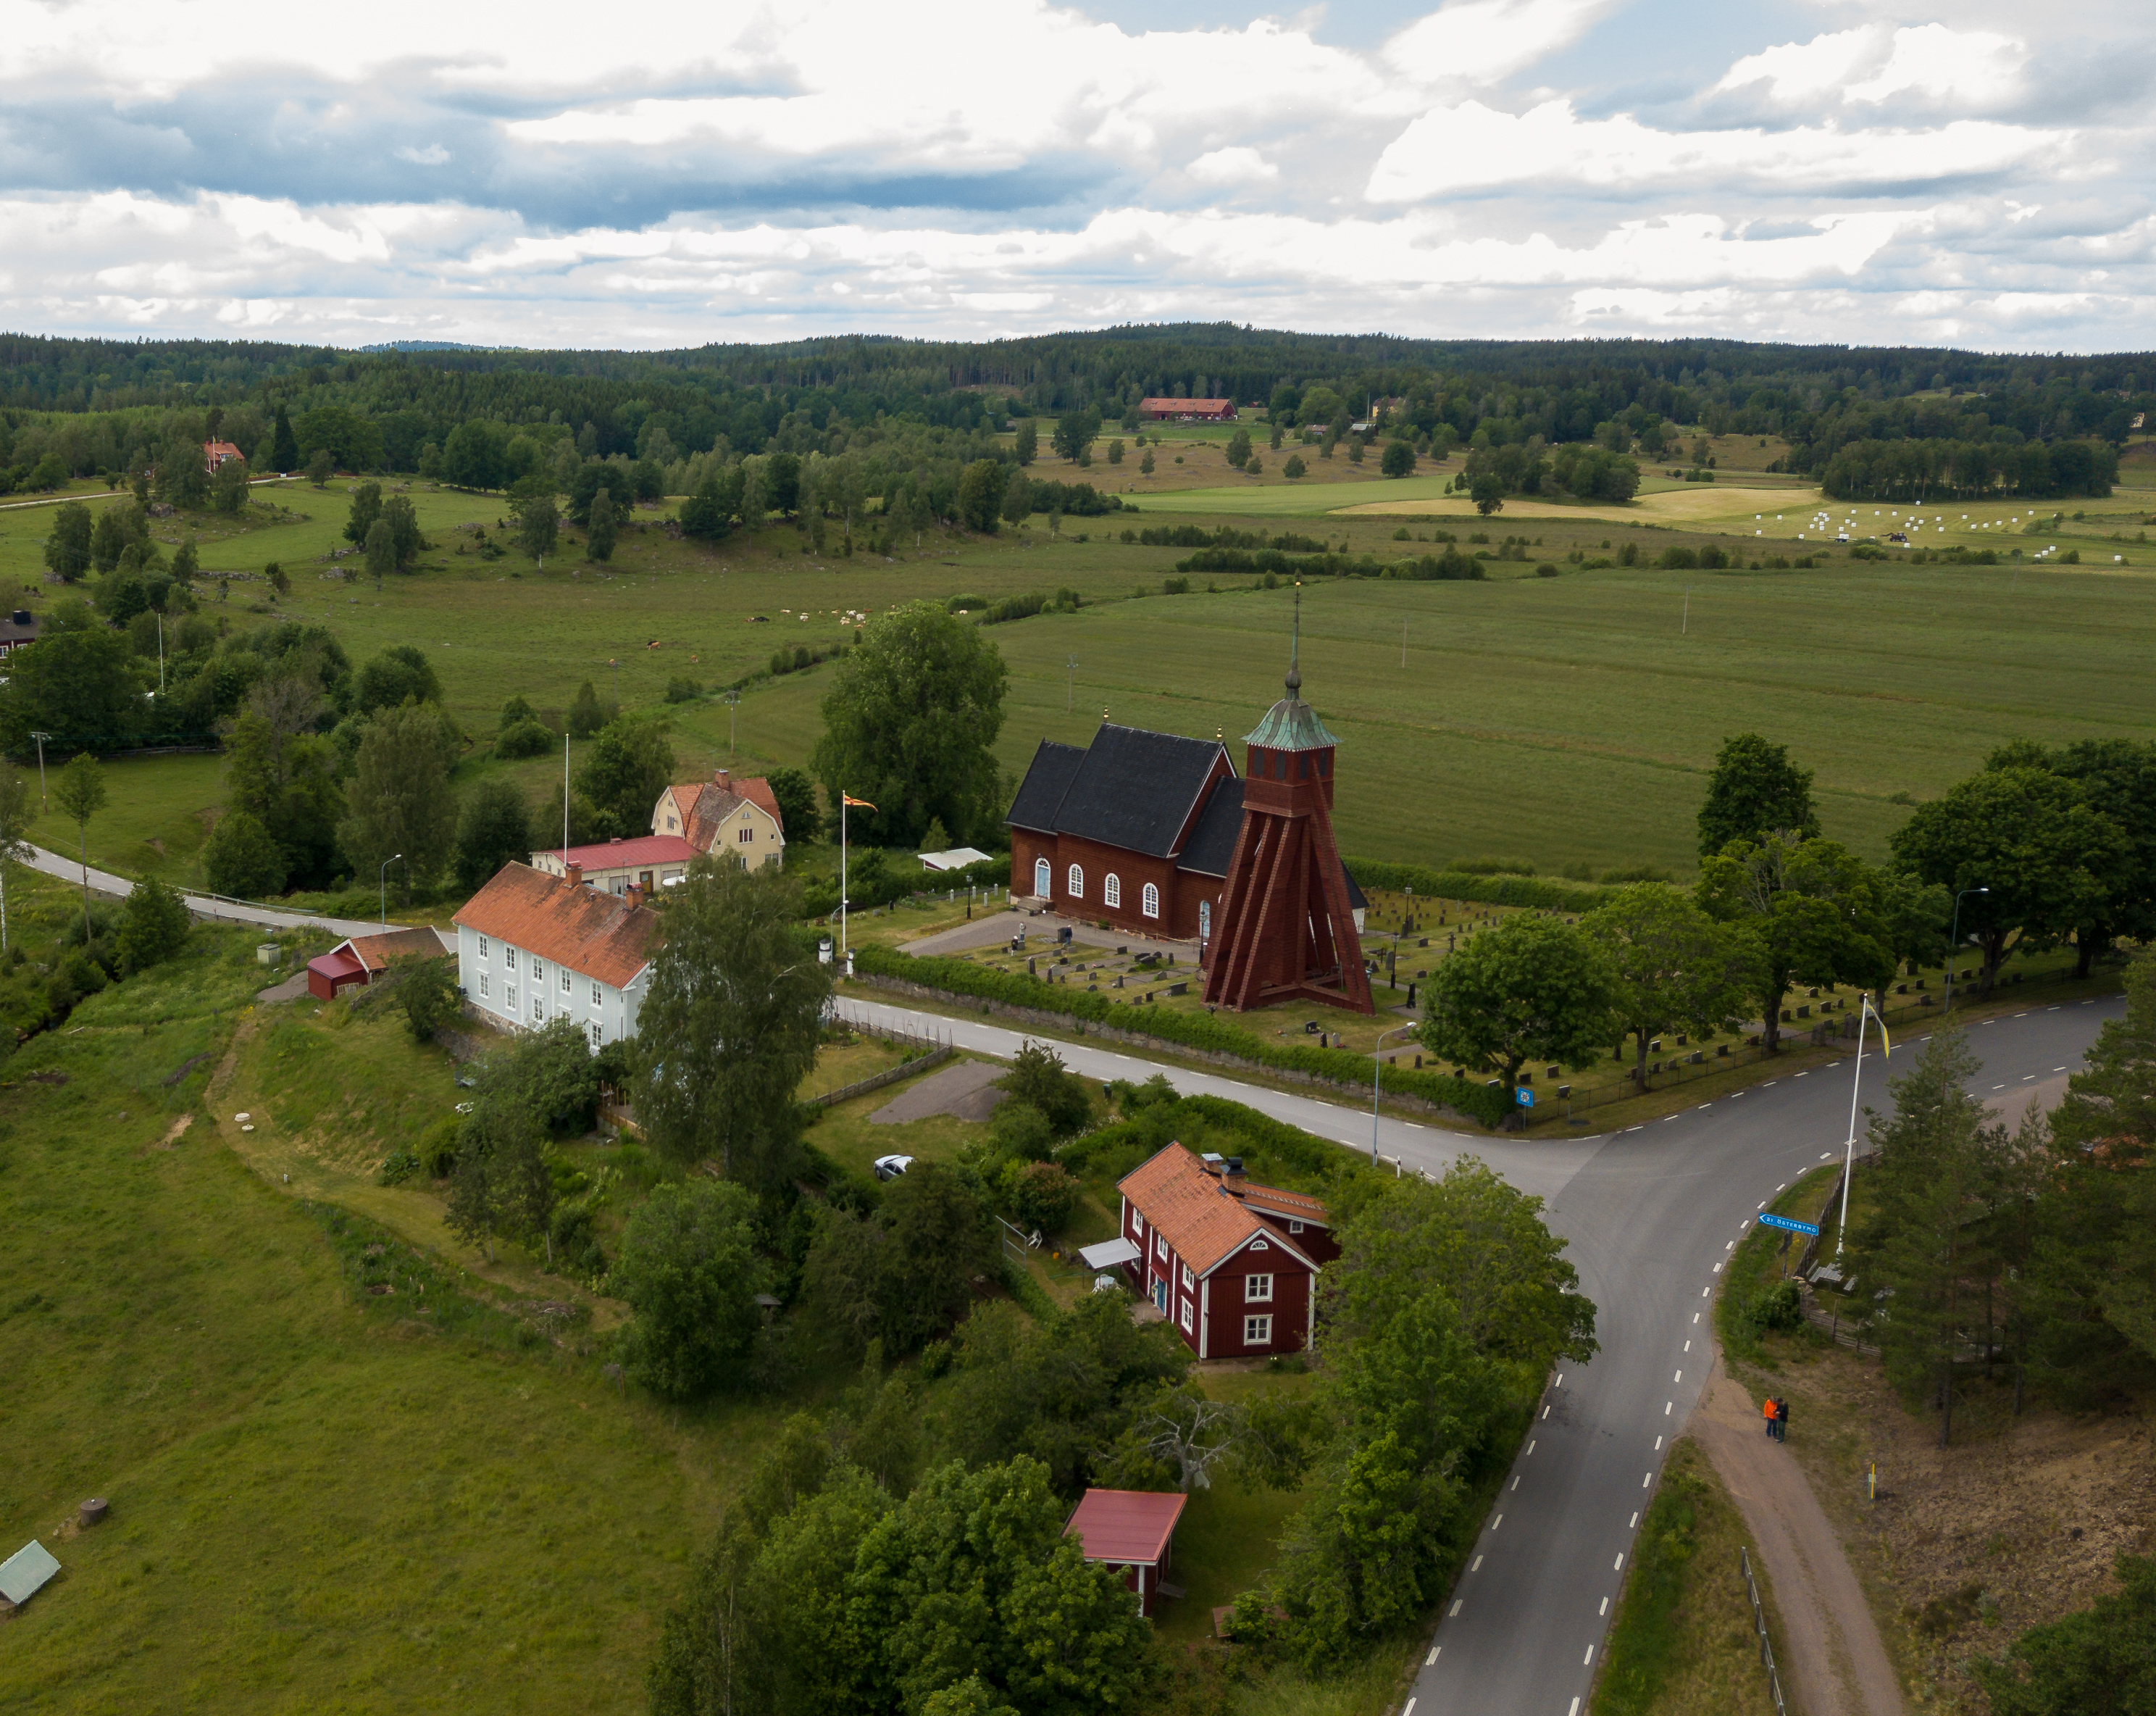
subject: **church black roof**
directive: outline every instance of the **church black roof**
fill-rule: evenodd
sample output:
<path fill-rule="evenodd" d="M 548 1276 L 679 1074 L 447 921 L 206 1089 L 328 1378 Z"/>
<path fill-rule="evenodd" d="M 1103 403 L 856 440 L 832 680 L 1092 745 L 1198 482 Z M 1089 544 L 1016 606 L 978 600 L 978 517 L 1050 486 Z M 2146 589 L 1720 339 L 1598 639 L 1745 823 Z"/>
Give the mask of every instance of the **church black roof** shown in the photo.
<path fill-rule="evenodd" d="M 1006 818 L 1009 824 L 1045 832 L 1069 835 L 1159 857 L 1173 856 L 1176 842 L 1224 748 L 1221 743 L 1104 723 L 1086 751 L 1044 741 Z"/>
<path fill-rule="evenodd" d="M 1233 775 L 1219 781 L 1178 862 L 1179 869 L 1225 879 L 1243 820 L 1244 780 Z"/>
<path fill-rule="evenodd" d="M 1086 753 L 1083 749 L 1044 739 L 1040 744 L 1005 821 L 1009 825 L 1045 833 L 1057 832 L 1056 817 L 1065 795 Z"/>

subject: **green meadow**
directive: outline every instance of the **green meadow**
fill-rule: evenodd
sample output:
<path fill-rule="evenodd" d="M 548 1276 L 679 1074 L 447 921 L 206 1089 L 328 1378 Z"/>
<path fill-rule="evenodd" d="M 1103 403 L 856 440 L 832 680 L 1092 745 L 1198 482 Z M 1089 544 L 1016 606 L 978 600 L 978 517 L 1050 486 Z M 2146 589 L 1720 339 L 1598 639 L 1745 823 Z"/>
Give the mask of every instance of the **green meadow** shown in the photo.
<path fill-rule="evenodd" d="M 1431 861 L 1502 855 L 1563 866 L 1690 865 L 1691 819 L 1713 753 L 1727 733 L 1757 728 L 1815 768 L 1827 830 L 1876 856 L 1911 803 L 1936 794 L 2006 739 L 2144 735 L 2156 714 L 2150 575 L 2103 551 L 2140 559 L 2123 497 L 2101 517 L 2061 522 L 2056 539 L 2083 547 L 2085 563 L 1978 567 L 1830 558 L 1810 570 L 1676 571 L 1579 564 L 1636 542 L 1645 559 L 1699 537 L 1572 518 L 1489 521 L 1491 549 L 1518 533 L 1526 560 L 1491 560 L 1484 582 L 1319 579 L 1301 592 L 1305 691 L 1342 739 L 1337 824 L 1350 854 Z M 333 576 L 346 497 L 293 483 L 259 491 L 286 512 L 256 511 L 254 527 L 203 541 L 205 611 L 236 626 L 283 615 L 329 626 L 357 661 L 393 643 L 417 644 L 438 665 L 452 711 L 477 740 L 465 778 L 506 768 L 537 799 L 554 780 L 559 758 L 498 766 L 482 756 L 502 702 L 513 694 L 559 708 L 586 679 L 627 708 L 657 708 L 675 678 L 715 688 L 748 677 L 737 711 L 711 696 L 665 707 L 684 770 L 806 762 L 829 667 L 770 676 L 773 653 L 849 640 L 856 622 L 908 600 L 1075 590 L 1085 605 L 995 627 L 1012 677 L 999 757 L 1014 780 L 1043 737 L 1083 744 L 1101 719 L 1235 740 L 1280 692 L 1295 593 L 1244 575 L 1194 575 L 1188 594 L 1162 593 L 1183 551 L 1122 542 L 1152 512 L 1008 527 L 994 537 L 929 537 L 893 554 L 816 552 L 789 527 L 703 546 L 669 537 L 659 512 L 640 512 L 608 568 L 588 566 L 571 542 L 542 570 L 518 552 L 482 558 L 472 525 L 495 533 L 499 501 L 413 486 L 434 549 L 418 573 L 385 583 Z M 90 827 L 90 854 L 124 870 L 189 878 L 221 787 L 218 759 L 196 757 L 115 763 L 115 804 Z M 1389 558 L 1429 552 L 1440 527 L 1470 542 L 1469 521 L 1334 515 L 1324 534 L 1348 552 Z M 34 572 L 44 511 L 0 512 L 0 573 L 51 597 Z M 291 597 L 274 605 L 255 582 L 219 600 L 213 577 L 278 559 L 294 579 Z M 70 851 L 72 831 L 48 819 L 35 838 Z M 1748 556 L 1761 551 L 1733 530 L 1712 539 Z"/>

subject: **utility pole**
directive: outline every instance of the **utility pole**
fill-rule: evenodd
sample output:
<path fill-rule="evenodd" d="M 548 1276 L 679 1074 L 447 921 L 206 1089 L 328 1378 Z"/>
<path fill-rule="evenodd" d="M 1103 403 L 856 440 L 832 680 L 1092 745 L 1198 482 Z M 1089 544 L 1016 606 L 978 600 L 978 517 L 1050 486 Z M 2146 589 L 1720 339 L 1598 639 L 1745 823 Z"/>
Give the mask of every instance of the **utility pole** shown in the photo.
<path fill-rule="evenodd" d="M 1074 654 L 1066 659 L 1067 678 L 1066 697 L 1066 713 L 1075 712 L 1075 670 L 1079 660 Z"/>
<path fill-rule="evenodd" d="M 33 731 L 30 735 L 37 743 L 40 778 L 41 815 L 49 809 L 46 790 L 47 787 L 43 745 L 53 737 L 49 732 Z"/>
<path fill-rule="evenodd" d="M 1401 665 L 1404 669 L 1407 665 L 1408 620 L 1404 618 L 1403 622 L 1401 654 Z"/>
<path fill-rule="evenodd" d="M 741 693 L 737 688 L 727 691 L 724 695 L 723 700 L 729 706 L 729 753 L 730 759 L 734 756 L 736 748 L 736 717 Z"/>

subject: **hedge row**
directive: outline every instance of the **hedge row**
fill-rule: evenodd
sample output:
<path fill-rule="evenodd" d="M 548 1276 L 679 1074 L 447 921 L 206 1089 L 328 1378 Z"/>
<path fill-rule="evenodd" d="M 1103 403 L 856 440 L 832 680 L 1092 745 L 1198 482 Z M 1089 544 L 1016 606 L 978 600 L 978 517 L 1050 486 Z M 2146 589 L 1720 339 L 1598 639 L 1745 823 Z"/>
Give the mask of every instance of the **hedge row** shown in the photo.
<path fill-rule="evenodd" d="M 1065 1015 L 1205 1051 L 1225 1053 L 1263 1067 L 1302 1072 L 1351 1088 L 1363 1086 L 1371 1071 L 1357 1052 L 1268 1040 L 1215 1015 L 1116 1003 L 1100 994 L 951 958 L 910 956 L 880 947 L 865 946 L 854 950 L 856 970 L 907 981 L 933 989 Z M 1383 1087 L 1396 1093 L 1419 1097 L 1495 1126 L 1507 1112 L 1502 1094 L 1468 1080 L 1389 1063 L 1383 1072 Z"/>
<path fill-rule="evenodd" d="M 1347 870 L 1363 887 L 1399 891 L 1411 886 L 1418 897 L 1583 913 L 1594 909 L 1609 900 L 1614 890 L 1532 877 L 1481 876 L 1450 871 L 1435 871 L 1424 866 L 1351 857 L 1343 861 Z"/>

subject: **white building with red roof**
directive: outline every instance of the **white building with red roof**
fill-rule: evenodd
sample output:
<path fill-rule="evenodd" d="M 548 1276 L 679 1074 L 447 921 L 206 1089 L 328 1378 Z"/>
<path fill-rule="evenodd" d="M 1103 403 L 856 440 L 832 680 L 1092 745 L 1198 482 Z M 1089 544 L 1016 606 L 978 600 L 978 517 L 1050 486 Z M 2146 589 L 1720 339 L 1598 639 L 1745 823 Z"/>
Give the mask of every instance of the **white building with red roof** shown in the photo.
<path fill-rule="evenodd" d="M 1121 1232 L 1131 1251 L 1122 1259 L 1137 1290 L 1160 1310 L 1200 1359 L 1263 1355 L 1301 1350 L 1310 1344 L 1316 1281 L 1322 1266 L 1339 1256 L 1327 1207 L 1316 1198 L 1249 1181 L 1240 1158 L 1199 1157 L 1177 1142 L 1168 1146 L 1118 1183 L 1122 1200 Z"/>
<path fill-rule="evenodd" d="M 498 1025 L 538 1030 L 556 1018 L 571 1018 L 582 1028 L 593 1048 L 633 1036 L 659 938 L 658 915 L 646 902 L 644 889 L 632 883 L 620 897 L 588 886 L 574 865 L 560 877 L 515 862 L 506 865 L 455 914 L 459 980 L 467 1002 Z"/>
<path fill-rule="evenodd" d="M 728 852 L 751 871 L 769 865 L 783 866 L 785 840 L 783 814 L 765 777 L 734 778 L 728 770 L 717 770 L 710 781 L 694 781 L 667 787 L 654 806 L 651 825 L 653 835 L 680 835 L 698 853 Z"/>
<path fill-rule="evenodd" d="M 572 866 L 580 869 L 585 885 L 619 897 L 631 886 L 641 886 L 648 899 L 655 890 L 680 881 L 699 850 L 679 835 L 654 835 L 624 839 L 617 837 L 606 842 L 533 852 L 531 861 L 532 868 L 554 876 L 566 876 Z"/>

